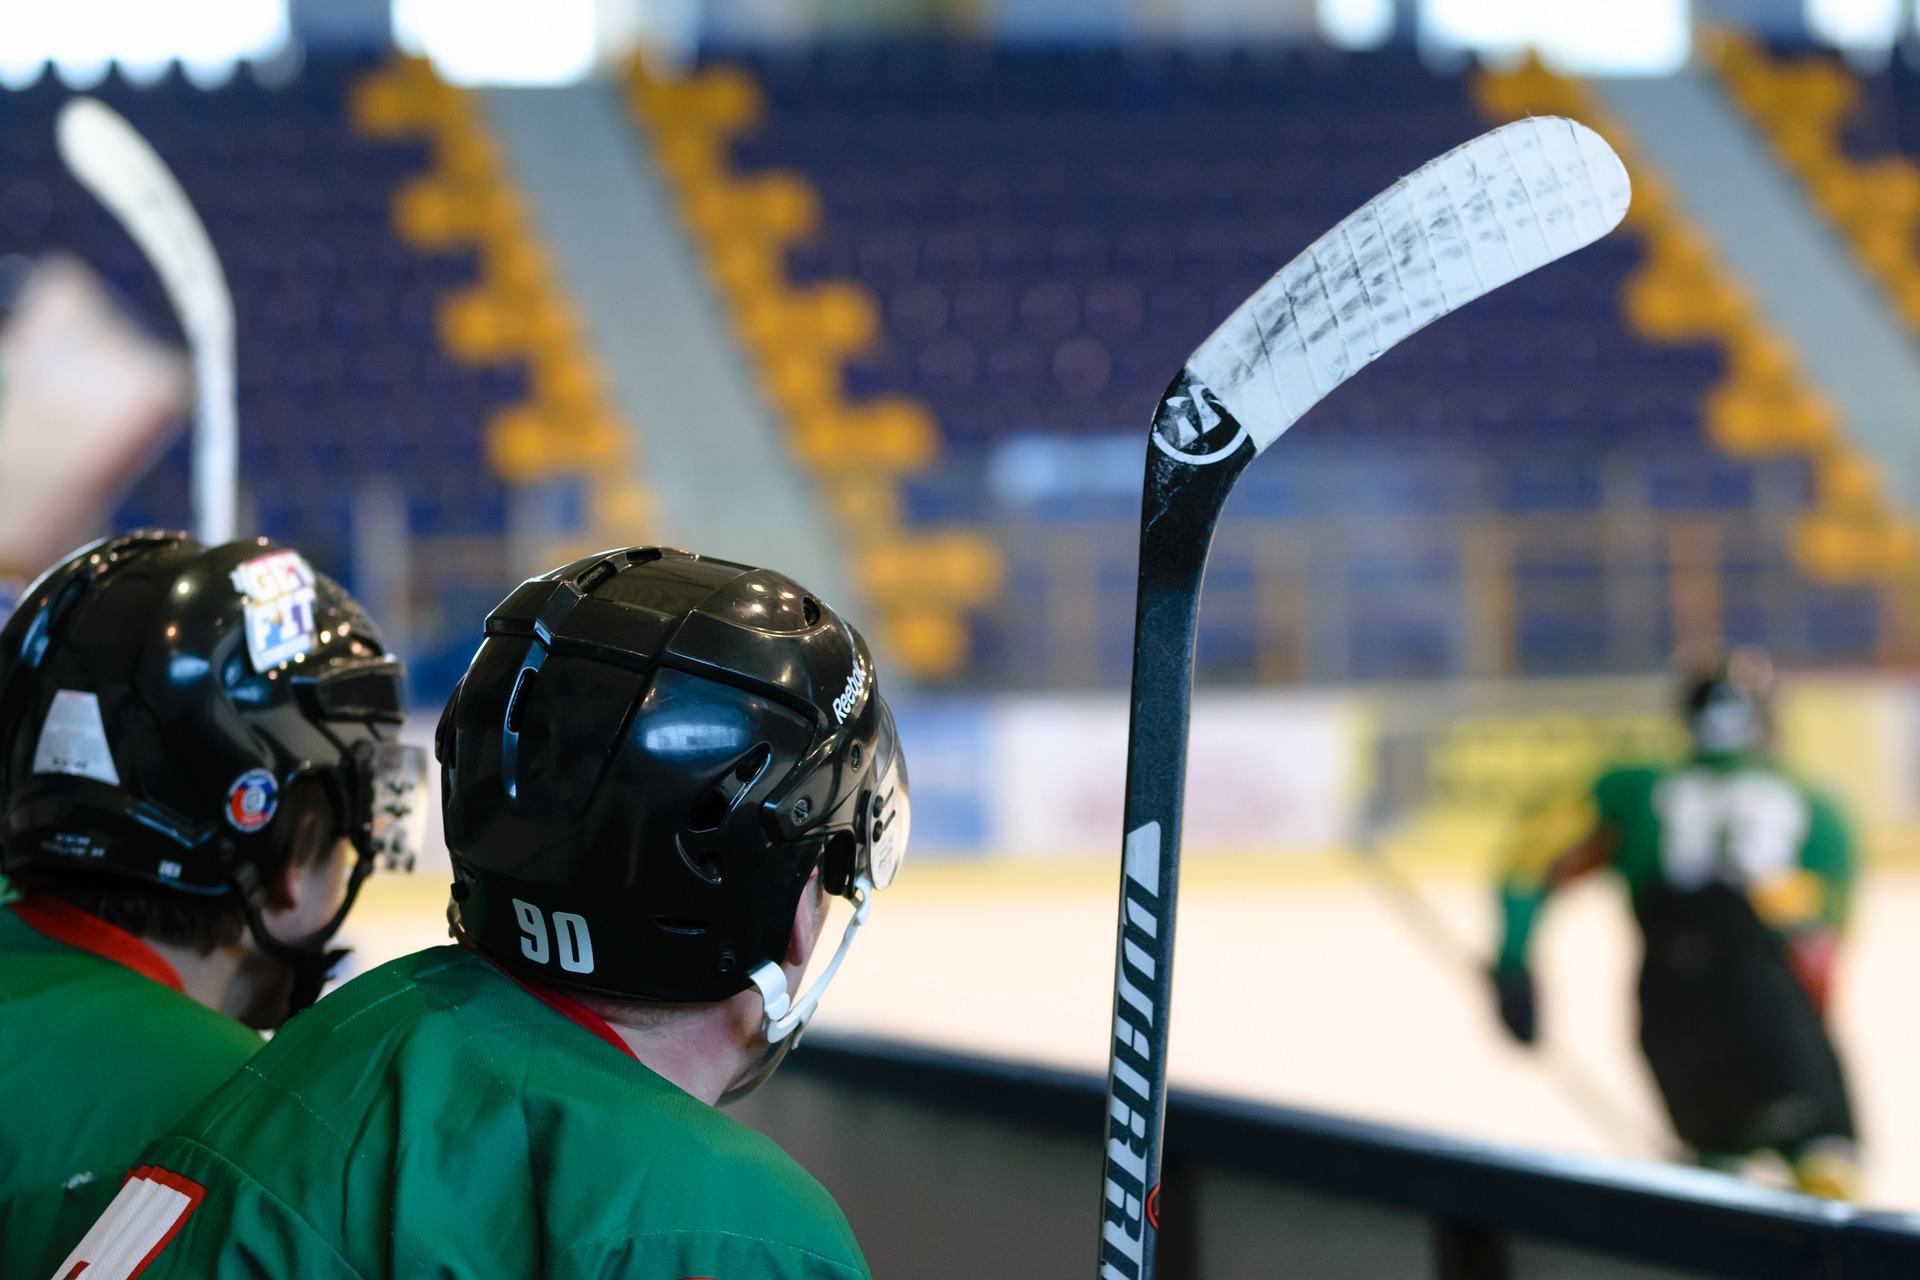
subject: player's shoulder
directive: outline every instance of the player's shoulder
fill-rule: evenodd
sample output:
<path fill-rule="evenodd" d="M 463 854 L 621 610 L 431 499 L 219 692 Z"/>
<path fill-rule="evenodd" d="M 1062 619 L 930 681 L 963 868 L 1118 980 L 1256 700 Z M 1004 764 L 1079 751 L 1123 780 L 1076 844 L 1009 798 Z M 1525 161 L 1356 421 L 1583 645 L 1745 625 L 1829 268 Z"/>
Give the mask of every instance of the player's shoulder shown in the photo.
<path fill-rule="evenodd" d="M 1668 761 L 1635 760 L 1612 763 L 1595 775 L 1587 791 L 1606 813 L 1612 813 L 1624 804 L 1648 801 L 1662 781 L 1680 771 L 1685 765 Z"/>
<path fill-rule="evenodd" d="M 397 1056 L 431 1059 L 434 1052 L 444 1053 L 449 1073 L 455 1068 L 462 1044 L 475 1038 L 475 1018 L 466 1015 L 493 995 L 490 966 L 462 947 L 442 946 L 402 956 L 355 977 L 285 1024 L 256 1063 L 257 1074 L 316 1080 L 331 1073 L 360 1077 L 370 1061 Z"/>
<path fill-rule="evenodd" d="M 595 1064 L 609 1079 L 574 1079 L 571 1064 L 555 1077 L 550 1058 L 528 1078 L 528 1123 L 545 1158 L 544 1196 L 549 1216 L 572 1218 L 555 1234 L 579 1240 L 639 1240 L 651 1236 L 751 1240 L 774 1251 L 791 1250 L 851 1268 L 864 1268 L 850 1226 L 827 1190 L 769 1137 L 681 1090 L 641 1064 L 608 1051 Z"/>
<path fill-rule="evenodd" d="M 1825 785 L 1813 779 L 1788 763 L 1768 755 L 1758 755 L 1742 764 L 1737 772 L 1744 777 L 1763 780 L 1796 793 L 1818 814 L 1824 816 L 1837 816 L 1840 810 L 1835 796 Z"/>
<path fill-rule="evenodd" d="M 79 1037 L 112 1054 L 117 1061 L 141 1063 L 148 1072 L 203 1076 L 209 1089 L 258 1052 L 264 1044 L 259 1034 L 230 1016 L 204 1006 L 187 995 L 116 962 L 71 948 L 13 948 L 0 941 L 0 1023 L 9 1024 L 14 1034 L 5 1037 L 26 1048 L 44 1051 L 52 1044 Z"/>
<path fill-rule="evenodd" d="M 1843 808 L 1838 798 L 1827 786 L 1785 766 L 1775 765 L 1773 772 L 1802 796 L 1809 809 L 1812 818 L 1817 822 L 1844 824 Z"/>
<path fill-rule="evenodd" d="M 840 1212 L 825 1189 L 771 1138 L 677 1088 L 640 1064 L 628 1063 L 634 1078 L 631 1096 L 600 1114 L 588 1113 L 578 1117 L 600 1133 L 625 1129 L 619 1140 L 659 1154 L 661 1165 L 717 1191 L 734 1187 L 738 1196 L 765 1211 L 840 1219 Z M 730 1197 L 719 1193 L 701 1199 L 709 1205 L 724 1206 Z"/>
<path fill-rule="evenodd" d="M 1645 760 L 1615 761 L 1606 766 L 1596 776 L 1594 786 L 1625 787 L 1629 786 L 1652 787 L 1664 778 L 1684 768 L 1684 762 Z"/>
<path fill-rule="evenodd" d="M 432 1073 L 453 1079 L 460 1067 L 459 1043 L 467 1037 L 454 1024 L 453 1011 L 460 999 L 441 976 L 460 967 L 465 954 L 456 948 L 444 947 L 403 956 L 354 978 L 287 1022 L 216 1100 L 221 1105 L 204 1113 L 210 1121 L 217 1112 L 245 1129 L 249 1112 L 275 1107 L 280 1099 L 299 1096 L 317 1108 L 368 1105 L 396 1070 L 395 1059 L 407 1059 L 412 1075 L 426 1074 L 423 1064 L 439 1064 Z"/>

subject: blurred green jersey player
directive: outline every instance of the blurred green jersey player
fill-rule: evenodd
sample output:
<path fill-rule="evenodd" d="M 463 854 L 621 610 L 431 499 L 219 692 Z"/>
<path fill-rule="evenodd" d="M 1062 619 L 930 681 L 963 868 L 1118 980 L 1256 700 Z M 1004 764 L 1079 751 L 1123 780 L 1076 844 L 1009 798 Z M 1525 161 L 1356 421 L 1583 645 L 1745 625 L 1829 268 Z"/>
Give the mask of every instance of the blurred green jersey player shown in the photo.
<path fill-rule="evenodd" d="M 1494 972 L 1502 1020 L 1523 1044 L 1535 1040 L 1534 991 L 1526 957 L 1536 914 L 1552 892 L 1589 871 L 1608 866 L 1624 879 L 1645 944 L 1639 987 L 1641 1044 L 1678 1135 L 1704 1164 L 1732 1169 L 1756 1152 L 1776 1150 L 1790 1162 L 1803 1191 L 1852 1199 L 1859 1186 L 1854 1120 L 1841 1066 L 1824 1024 L 1838 937 L 1846 923 L 1855 871 L 1855 852 L 1839 813 L 1828 799 L 1780 767 L 1768 754 L 1770 663 L 1756 650 L 1739 650 L 1717 670 L 1690 683 L 1682 706 L 1693 748 L 1687 760 L 1671 767 L 1619 768 L 1531 813 L 1516 841 L 1501 890 L 1505 934 Z"/>
<path fill-rule="evenodd" d="M 122 1193 L 63 1265 L 90 1280 L 117 1280 L 150 1256 L 148 1279 L 400 1277 L 863 1280 L 868 1271 L 848 1224 L 826 1192 L 770 1141 L 721 1114 L 715 1105 L 758 1085 L 791 1046 L 854 937 L 850 925 L 825 971 L 802 992 L 799 981 L 822 936 L 827 894 L 849 898 L 857 925 L 900 864 L 909 825 L 904 761 L 864 641 L 828 607 L 784 576 L 679 552 L 637 547 L 588 558 L 522 585 L 488 617 L 484 641 L 444 712 L 437 737 L 453 883 L 450 917 L 458 944 L 405 957 L 350 982 L 280 1033 L 249 1067 L 146 1153 Z"/>
<path fill-rule="evenodd" d="M 207 549 L 177 534 L 136 534 L 87 547 L 38 581 L 0 635 L 0 857 L 18 898 L 0 910 L 0 1231 L 0 1276 L 49 1276 L 115 1194 L 132 1160 L 260 1050 L 260 1035 L 314 998 L 336 953 L 327 947 L 376 851 L 370 815 L 380 754 L 412 751 L 423 779 L 424 753 L 390 744 L 400 720 L 400 674 L 354 601 L 294 553 L 250 540 Z"/>

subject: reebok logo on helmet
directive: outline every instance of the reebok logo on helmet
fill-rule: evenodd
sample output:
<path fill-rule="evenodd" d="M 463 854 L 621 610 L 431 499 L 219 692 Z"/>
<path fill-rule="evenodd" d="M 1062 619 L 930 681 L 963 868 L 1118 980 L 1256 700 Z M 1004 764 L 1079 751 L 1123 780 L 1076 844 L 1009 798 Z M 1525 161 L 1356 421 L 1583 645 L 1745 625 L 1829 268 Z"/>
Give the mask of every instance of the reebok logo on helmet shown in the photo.
<path fill-rule="evenodd" d="M 864 665 L 857 658 L 843 690 L 831 705 L 838 723 L 843 724 L 856 708 L 867 687 L 868 676 Z"/>

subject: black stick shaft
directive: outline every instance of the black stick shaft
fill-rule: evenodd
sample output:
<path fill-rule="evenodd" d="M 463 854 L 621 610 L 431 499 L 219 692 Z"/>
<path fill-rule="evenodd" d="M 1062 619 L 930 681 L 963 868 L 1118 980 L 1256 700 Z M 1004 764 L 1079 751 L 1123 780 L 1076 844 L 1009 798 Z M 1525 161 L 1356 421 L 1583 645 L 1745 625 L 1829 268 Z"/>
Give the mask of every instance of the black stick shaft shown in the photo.
<path fill-rule="evenodd" d="M 1220 453 L 1187 462 L 1150 441 L 1143 507 L 1114 1003 L 1115 1027 L 1108 1081 L 1108 1125 L 1100 1247 L 1101 1280 L 1146 1280 L 1154 1275 L 1176 901 L 1195 636 L 1201 583 L 1215 524 L 1231 485 L 1256 452 L 1251 443 L 1239 438 Z"/>

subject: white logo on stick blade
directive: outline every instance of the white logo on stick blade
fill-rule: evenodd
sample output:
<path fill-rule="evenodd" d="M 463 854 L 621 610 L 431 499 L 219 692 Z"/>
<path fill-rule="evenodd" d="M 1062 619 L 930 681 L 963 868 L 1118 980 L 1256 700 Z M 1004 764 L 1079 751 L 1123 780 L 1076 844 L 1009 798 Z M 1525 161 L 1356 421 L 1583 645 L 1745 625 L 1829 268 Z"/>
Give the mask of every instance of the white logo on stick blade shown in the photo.
<path fill-rule="evenodd" d="M 836 723 L 844 723 L 857 707 L 867 687 L 868 677 L 864 664 L 857 659 L 842 692 L 831 705 L 836 717 Z"/>
<path fill-rule="evenodd" d="M 115 786 L 121 781 L 114 763 L 106 736 L 96 693 L 63 689 L 56 692 L 50 706 L 37 743 L 33 766 L 34 774 L 59 773 L 88 778 Z"/>

